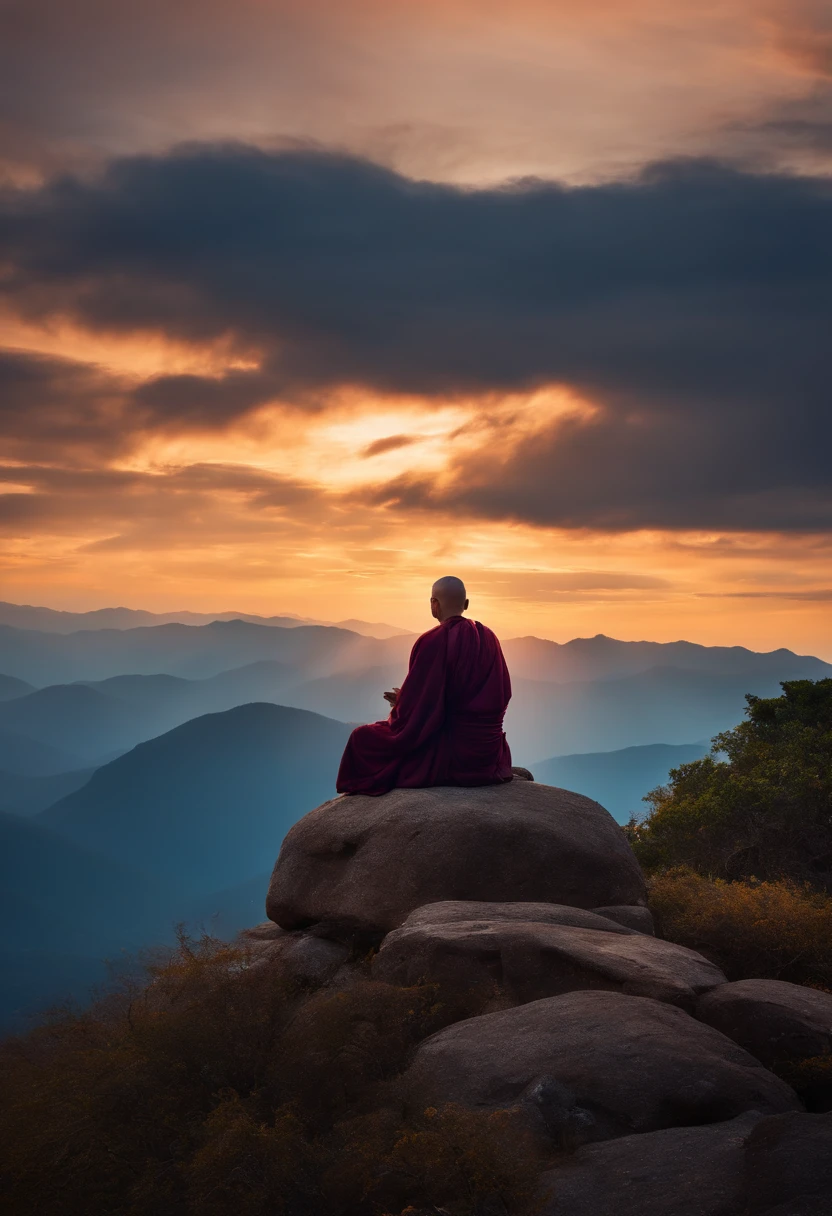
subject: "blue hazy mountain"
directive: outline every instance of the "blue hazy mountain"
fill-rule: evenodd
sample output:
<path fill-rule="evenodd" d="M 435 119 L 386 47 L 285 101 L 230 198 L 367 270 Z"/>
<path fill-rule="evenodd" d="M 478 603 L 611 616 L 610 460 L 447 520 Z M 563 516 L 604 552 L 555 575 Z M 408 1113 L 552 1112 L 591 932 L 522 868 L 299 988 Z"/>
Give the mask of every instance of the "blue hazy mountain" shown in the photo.
<path fill-rule="evenodd" d="M 0 626 L 0 671 L 38 686 L 79 681 L 94 683 L 118 675 L 175 675 L 201 680 L 237 668 L 267 660 L 287 665 L 298 682 L 392 666 L 404 672 L 413 637 L 406 634 L 383 639 L 361 636 L 349 630 L 325 626 L 277 627 L 234 620 L 198 626 L 174 624 L 138 628 L 85 630 L 66 635 Z M 761 654 L 741 648 L 705 647 L 683 642 L 673 643 L 623 642 L 601 636 L 559 644 L 535 638 L 509 639 L 503 643 L 513 677 L 551 683 L 572 683 L 621 678 L 659 667 L 720 675 L 777 676 L 786 668 L 796 677 L 822 678 L 832 672 L 832 667 L 818 659 L 781 650 Z"/>
<path fill-rule="evenodd" d="M 240 883 L 272 867 L 285 831 L 305 812 L 334 794 L 335 773 L 350 729 L 346 725 L 309 712 L 257 702 L 195 719 L 138 747 L 95 772 L 89 783 L 43 812 L 37 819 L 82 847 L 91 848 L 167 884 L 174 884 L 183 900 Z"/>
<path fill-rule="evenodd" d="M 159 735 L 195 717 L 255 701 L 278 701 L 280 693 L 292 676 L 292 670 L 282 664 L 267 661 L 204 680 L 194 681 L 166 674 L 117 676 L 97 683 L 80 682 L 46 687 L 0 706 L 0 730 L 7 729 L 52 747 L 69 747 L 88 762 L 98 762 L 114 753 L 127 751 L 140 742 Z"/>
<path fill-rule="evenodd" d="M 0 772 L 8 772 L 14 775 L 47 776 L 84 768 L 85 764 L 83 758 L 51 744 L 0 728 Z M 2 806 L 2 796 L 0 792 L 0 806 Z"/>
<path fill-rule="evenodd" d="M 8 675 L 0 674 L 0 703 L 26 695 L 34 690 L 33 686 L 27 682 Z"/>
<path fill-rule="evenodd" d="M 536 780 L 581 793 L 601 803 L 623 824 L 632 814 L 641 815 L 648 810 L 642 800 L 649 791 L 667 782 L 670 769 L 700 758 L 709 752 L 709 741 L 679 746 L 660 744 L 631 747 L 614 751 L 556 756 L 533 764 L 532 770 Z"/>
<path fill-rule="evenodd" d="M 336 628 L 259 626 L 235 620 L 203 626 L 172 625 L 125 630 L 99 630 L 66 635 L 26 632 L 0 627 L 0 661 L 11 662 L 12 652 L 22 666 L 70 670 L 77 682 L 48 686 L 0 705 L 0 729 L 77 755 L 77 766 L 93 764 L 199 716 L 255 701 L 271 701 L 351 722 L 372 720 L 387 713 L 381 692 L 404 677 L 411 638 L 374 639 Z M 760 654 L 740 648 L 710 648 L 684 643 L 627 643 L 601 636 L 560 645 L 529 637 L 504 643 L 515 687 L 506 725 L 517 761 L 530 764 L 542 755 L 612 750 L 656 742 L 678 744 L 712 735 L 742 718 L 745 693 L 776 695 L 781 680 L 803 677 L 820 678 L 832 673 L 832 665 L 784 650 Z M 132 671 L 99 679 L 78 675 L 86 665 L 98 671 L 135 665 Z M 262 657 L 206 675 L 199 673 L 263 653 L 277 657 Z"/>
<path fill-rule="evenodd" d="M 289 664 L 299 678 L 314 678 L 341 670 L 358 670 L 395 661 L 405 662 L 412 642 L 407 634 L 381 640 L 334 627 L 320 626 L 277 627 L 232 620 L 200 625 L 171 624 L 141 628 L 84 630 L 67 634 L 18 629 L 0 624 L 0 671 L 40 687 L 51 684 L 101 681 L 117 675 L 178 675 L 190 679 L 204 679 L 228 670 L 264 660 Z"/>
<path fill-rule="evenodd" d="M 8 1029 L 22 1025 L 27 1013 L 68 997 L 86 1000 L 91 985 L 107 977 L 106 960 L 117 960 L 145 945 L 171 938 L 175 895 L 128 867 L 80 846 L 41 825 L 15 815 L 0 813 L 0 919 L 3 925 L 3 943 L 0 952 L 0 1025 Z"/>
<path fill-rule="evenodd" d="M 516 762 L 532 768 L 539 757 L 583 752 L 610 751 L 658 742 L 676 745 L 710 737 L 742 720 L 747 692 L 762 696 L 780 695 L 780 681 L 806 676 L 806 662 L 788 654 L 759 672 L 721 673 L 660 666 L 622 678 L 567 684 L 513 679 L 514 696 L 506 718 L 506 729 Z M 827 666 L 816 659 L 816 678 L 824 678 Z"/>
<path fill-rule="evenodd" d="M 832 674 L 832 666 L 812 656 L 800 656 L 784 648 L 768 652 L 756 652 L 743 647 L 705 646 L 685 641 L 666 643 L 643 641 L 622 641 L 599 634 L 591 638 L 577 638 L 562 644 L 534 637 L 513 638 L 504 646 L 512 674 L 524 678 L 557 683 L 584 682 L 624 677 L 655 668 L 670 668 L 722 675 L 776 675 L 785 666 L 796 673 L 794 678 L 821 678 Z"/>
<path fill-rule="evenodd" d="M 95 770 L 88 768 L 41 776 L 24 775 L 0 770 L 0 810 L 26 816 L 34 815 L 44 810 L 60 799 L 85 785 Z"/>
<path fill-rule="evenodd" d="M 265 901 L 271 875 L 271 867 L 262 873 L 234 886 L 199 897 L 182 910 L 182 920 L 192 933 L 204 932 L 225 940 L 232 939 L 240 930 L 265 920 Z"/>

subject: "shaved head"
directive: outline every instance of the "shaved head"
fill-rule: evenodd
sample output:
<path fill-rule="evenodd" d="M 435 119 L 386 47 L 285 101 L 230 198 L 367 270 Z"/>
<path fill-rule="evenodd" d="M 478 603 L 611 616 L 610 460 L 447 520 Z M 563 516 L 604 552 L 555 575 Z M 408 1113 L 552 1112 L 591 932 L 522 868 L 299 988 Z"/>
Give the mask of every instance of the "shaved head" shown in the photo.
<path fill-rule="evenodd" d="M 441 621 L 449 617 L 459 615 L 467 609 L 468 605 L 465 586 L 461 579 L 454 576 L 444 576 L 436 581 L 433 585 L 431 593 L 431 606 L 433 616 Z"/>

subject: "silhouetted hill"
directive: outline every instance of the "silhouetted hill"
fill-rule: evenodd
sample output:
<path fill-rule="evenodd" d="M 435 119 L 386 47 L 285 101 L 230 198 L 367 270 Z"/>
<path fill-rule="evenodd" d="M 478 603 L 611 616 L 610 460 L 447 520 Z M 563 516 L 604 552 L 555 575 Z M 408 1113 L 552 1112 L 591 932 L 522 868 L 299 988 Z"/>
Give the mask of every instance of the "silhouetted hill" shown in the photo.
<path fill-rule="evenodd" d="M 49 746 L 66 748 L 89 764 L 114 751 L 134 745 L 136 726 L 134 719 L 138 716 L 129 706 L 84 684 L 50 686 L 0 705 L 0 730 L 16 731 Z"/>
<path fill-rule="evenodd" d="M 82 846 L 93 848 L 176 886 L 184 899 L 237 884 L 268 868 L 287 828 L 307 809 L 333 795 L 338 763 L 350 729 L 344 724 L 300 710 L 258 702 L 196 719 L 140 746 L 97 771 L 87 785 L 50 807 L 38 819 Z"/>
<path fill-rule="evenodd" d="M 10 700 L 23 696 L 34 691 L 34 687 L 25 681 L 4 674 L 0 674 L 0 702 L 4 702 Z"/>
<path fill-rule="evenodd" d="M 642 814 L 647 809 L 642 801 L 644 795 L 657 786 L 666 783 L 670 769 L 699 758 L 709 751 L 709 742 L 675 746 L 663 744 L 631 747 L 615 751 L 557 756 L 533 764 L 532 770 L 537 781 L 579 792 L 599 802 L 623 824 L 633 813 Z"/>
<path fill-rule="evenodd" d="M 168 908 L 170 893 L 129 866 L 78 844 L 34 820 L 0 812 L 0 883 L 4 945 L 18 949 L 44 949 L 90 956 L 135 946 L 148 939 L 148 934 L 169 937 Z"/>
<path fill-rule="evenodd" d="M 0 770 L 0 810 L 26 816 L 37 814 L 68 794 L 82 787 L 91 777 L 95 769 L 87 768 L 45 776 L 22 775 Z"/>
<path fill-rule="evenodd" d="M 45 743 L 5 730 L 0 730 L 0 771 L 5 771 L 17 775 L 46 776 L 65 772 L 86 767 L 81 757 Z"/>
<path fill-rule="evenodd" d="M 344 721 L 357 722 L 375 721 L 386 717 L 390 710 L 383 698 L 383 692 L 395 685 L 401 685 L 407 667 L 388 665 L 372 667 L 357 672 L 351 671 L 322 677 L 289 687 L 284 693 L 285 703 L 336 717 Z"/>
<path fill-rule="evenodd" d="M 0 729 L 7 725 L 51 747 L 69 746 L 97 767 L 134 746 L 166 732 L 195 717 L 256 701 L 281 701 L 281 693 L 292 679 L 292 670 L 283 664 L 265 661 L 197 682 L 169 675 L 135 675 L 114 677 L 100 682 L 50 686 L 7 704 L 0 704 Z"/>

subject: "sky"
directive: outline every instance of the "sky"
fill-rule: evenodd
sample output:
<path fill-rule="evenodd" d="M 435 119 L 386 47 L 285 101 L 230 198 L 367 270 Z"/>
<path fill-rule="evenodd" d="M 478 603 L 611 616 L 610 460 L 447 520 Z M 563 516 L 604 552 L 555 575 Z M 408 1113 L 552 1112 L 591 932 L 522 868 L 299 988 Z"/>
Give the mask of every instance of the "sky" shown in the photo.
<path fill-rule="evenodd" d="M 832 341 L 832 8 L 815 0 L 546 0 L 294 0 L 0 0 L 0 599 L 80 610 L 110 605 L 370 619 L 426 628 L 430 582 L 451 572 L 467 580 L 474 614 L 508 636 L 612 636 L 792 649 L 832 659 Z"/>

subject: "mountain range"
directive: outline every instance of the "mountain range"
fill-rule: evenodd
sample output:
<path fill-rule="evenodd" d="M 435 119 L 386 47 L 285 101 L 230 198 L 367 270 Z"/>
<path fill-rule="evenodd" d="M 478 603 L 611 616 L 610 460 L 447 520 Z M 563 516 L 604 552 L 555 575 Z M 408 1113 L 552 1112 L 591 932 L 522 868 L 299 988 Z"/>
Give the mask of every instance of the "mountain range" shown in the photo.
<path fill-rule="evenodd" d="M 53 634 L 0 626 L 0 670 L 39 689 L 0 701 L 0 730 L 70 754 L 69 769 L 87 766 L 164 732 L 196 716 L 255 701 L 271 701 L 353 723 L 384 716 L 383 689 L 402 681 L 412 640 L 408 634 L 378 640 L 332 626 L 265 626 L 237 620 L 198 626 L 177 624 Z M 559 644 L 535 638 L 507 639 L 504 644 L 515 692 L 507 717 L 507 732 L 518 763 L 527 764 L 557 754 L 614 750 L 658 742 L 676 745 L 713 735 L 741 718 L 745 694 L 775 695 L 782 680 L 801 677 L 821 678 L 832 673 L 832 665 L 782 649 L 761 655 L 743 648 L 711 648 L 685 643 L 628 643 L 601 636 Z M 13 770 L 38 775 L 59 770 L 18 767 Z"/>
<path fill-rule="evenodd" d="M 103 959 L 171 940 L 176 922 L 225 934 L 260 919 L 267 876 L 285 832 L 304 812 L 333 794 L 338 762 L 351 725 L 385 715 L 381 691 L 402 681 L 414 636 L 379 626 L 382 635 L 284 617 L 168 620 L 123 609 L 73 615 L 0 604 L 0 813 L 0 905 L 6 913 L 1 1018 L 15 1026 L 28 1010 L 67 993 L 79 998 L 105 973 Z M 560 644 L 531 636 L 503 641 L 515 692 L 505 723 L 515 762 L 531 768 L 537 780 L 577 790 L 599 800 L 621 821 L 643 810 L 643 794 L 667 780 L 668 769 L 704 754 L 711 736 L 741 720 L 745 693 L 775 694 L 782 679 L 832 676 L 832 665 L 784 650 L 761 654 L 739 647 L 713 648 L 687 643 L 622 642 L 601 635 Z"/>
<path fill-rule="evenodd" d="M 293 614 L 266 617 L 232 611 L 213 613 L 199 613 L 186 610 L 162 613 L 119 607 L 80 612 L 75 612 L 28 605 L 21 605 L 0 601 L 0 624 L 7 624 L 18 628 L 60 633 L 111 628 L 123 630 L 134 627 L 176 623 L 195 625 L 238 619 L 252 623 L 290 628 L 306 624 L 334 624 L 326 621 L 299 617 Z M 333 623 L 339 627 L 361 634 L 382 638 L 408 633 L 407 630 L 380 622 L 367 622 L 353 618 Z"/>

